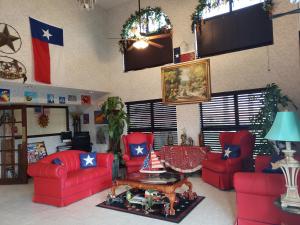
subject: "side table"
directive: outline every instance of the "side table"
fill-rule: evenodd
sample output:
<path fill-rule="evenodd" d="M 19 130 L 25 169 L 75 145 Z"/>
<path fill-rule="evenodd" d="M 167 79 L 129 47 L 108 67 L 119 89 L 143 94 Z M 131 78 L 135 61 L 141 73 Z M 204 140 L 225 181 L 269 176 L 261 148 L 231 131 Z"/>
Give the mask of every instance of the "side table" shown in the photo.
<path fill-rule="evenodd" d="M 281 204 L 281 198 L 279 198 L 274 201 L 274 205 L 279 208 L 282 212 L 280 218 L 281 216 L 281 225 L 299 225 L 300 223 L 300 208 L 296 207 L 282 207 Z"/>

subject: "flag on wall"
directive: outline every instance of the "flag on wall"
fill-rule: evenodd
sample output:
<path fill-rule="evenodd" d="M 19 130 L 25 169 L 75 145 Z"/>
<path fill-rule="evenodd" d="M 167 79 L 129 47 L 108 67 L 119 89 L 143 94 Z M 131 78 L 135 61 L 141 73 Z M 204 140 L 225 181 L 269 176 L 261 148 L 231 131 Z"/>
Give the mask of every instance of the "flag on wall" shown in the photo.
<path fill-rule="evenodd" d="M 59 76 L 60 66 L 61 61 L 60 56 L 61 46 L 63 46 L 63 29 L 53 26 L 47 24 L 34 19 L 29 17 L 30 25 L 31 29 L 32 41 L 34 60 L 34 66 L 35 80 L 39 82 L 50 84 L 51 82 L 50 74 L 55 74 Z"/>

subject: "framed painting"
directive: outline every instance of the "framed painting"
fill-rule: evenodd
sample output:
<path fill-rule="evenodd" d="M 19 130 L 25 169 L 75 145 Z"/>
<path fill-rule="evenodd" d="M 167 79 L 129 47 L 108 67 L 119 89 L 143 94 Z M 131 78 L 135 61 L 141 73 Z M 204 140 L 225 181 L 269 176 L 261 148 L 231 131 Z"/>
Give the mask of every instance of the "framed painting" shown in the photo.
<path fill-rule="evenodd" d="M 202 102 L 209 101 L 211 97 L 211 91 L 210 68 L 210 63 L 209 59 L 205 60 L 197 60 L 189 62 L 177 64 L 170 66 L 166 66 L 161 68 L 162 92 L 162 98 L 164 103 L 169 104 L 185 104 Z"/>
<path fill-rule="evenodd" d="M 97 124 L 108 124 L 108 122 L 101 110 L 97 111 L 94 111 L 94 123 Z"/>
<path fill-rule="evenodd" d="M 45 145 L 45 144 L 42 140 L 41 142 L 29 143 L 27 145 L 27 153 L 28 163 L 34 163 L 47 156 L 48 155 L 47 152 Z"/>

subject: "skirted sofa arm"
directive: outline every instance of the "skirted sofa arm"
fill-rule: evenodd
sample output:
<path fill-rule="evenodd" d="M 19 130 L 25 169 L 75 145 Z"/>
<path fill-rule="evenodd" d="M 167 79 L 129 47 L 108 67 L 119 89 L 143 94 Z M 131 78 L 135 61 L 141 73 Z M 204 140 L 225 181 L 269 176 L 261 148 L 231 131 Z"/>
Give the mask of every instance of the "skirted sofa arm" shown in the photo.
<path fill-rule="evenodd" d="M 57 165 L 49 163 L 44 163 L 38 162 L 29 165 L 28 168 L 27 172 L 30 176 L 35 177 L 55 178 L 61 178 L 66 177 L 67 173 L 67 171 L 65 167 L 61 165 Z"/>
<path fill-rule="evenodd" d="M 110 153 L 97 153 L 97 161 L 99 166 L 102 166 L 110 169 L 111 171 L 112 169 L 114 159 L 114 155 Z"/>

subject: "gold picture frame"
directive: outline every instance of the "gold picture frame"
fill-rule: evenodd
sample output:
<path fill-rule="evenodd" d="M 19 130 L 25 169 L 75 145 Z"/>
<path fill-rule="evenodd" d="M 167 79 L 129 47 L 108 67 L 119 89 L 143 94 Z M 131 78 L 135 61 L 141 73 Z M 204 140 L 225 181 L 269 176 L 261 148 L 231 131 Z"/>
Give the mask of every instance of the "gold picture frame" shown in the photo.
<path fill-rule="evenodd" d="M 162 94 L 162 98 L 164 103 L 169 104 L 189 104 L 208 101 L 211 99 L 211 89 L 210 66 L 210 62 L 209 58 L 204 60 L 194 60 L 194 61 L 167 66 L 161 68 Z"/>

